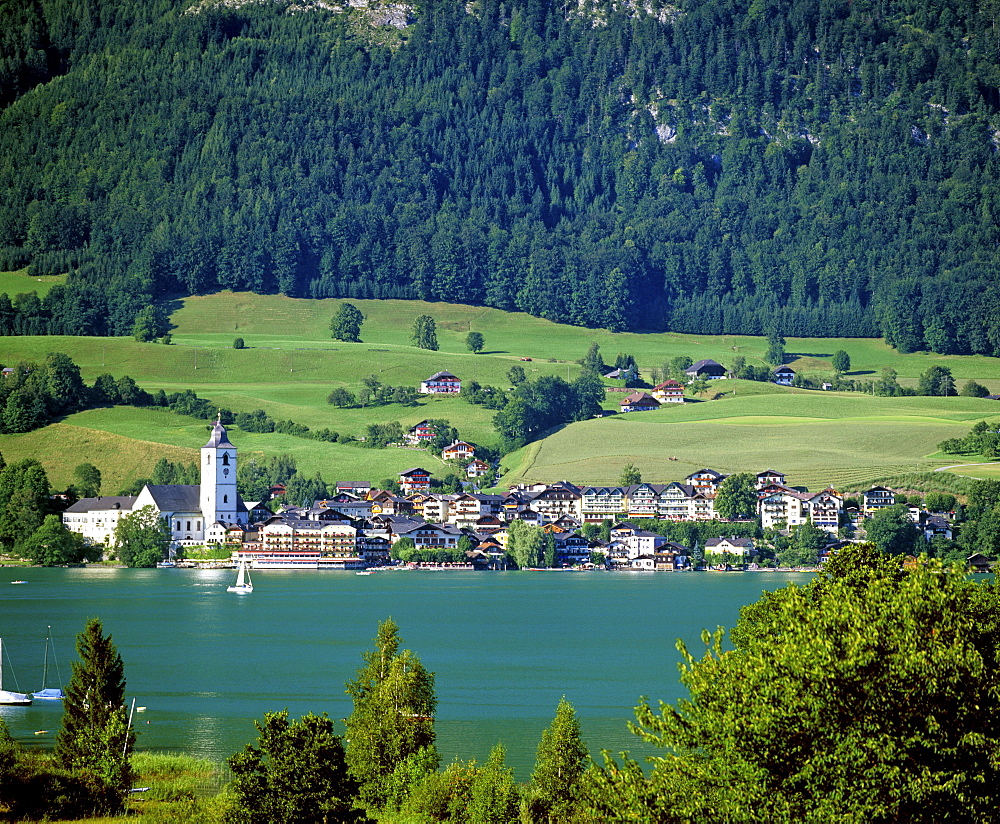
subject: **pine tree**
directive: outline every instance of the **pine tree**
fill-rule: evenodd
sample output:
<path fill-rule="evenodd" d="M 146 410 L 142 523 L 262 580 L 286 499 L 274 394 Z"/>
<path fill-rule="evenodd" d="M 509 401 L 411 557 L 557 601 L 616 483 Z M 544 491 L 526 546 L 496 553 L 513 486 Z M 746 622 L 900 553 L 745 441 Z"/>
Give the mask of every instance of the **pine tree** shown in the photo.
<path fill-rule="evenodd" d="M 553 722 L 543 733 L 538 747 L 535 766 L 531 778 L 527 809 L 531 822 L 541 822 L 569 820 L 575 803 L 581 779 L 589 760 L 589 754 L 581 738 L 579 721 L 573 706 L 563 697 L 559 702 Z"/>
<path fill-rule="evenodd" d="M 77 650 L 81 660 L 72 664 L 73 675 L 67 688 L 61 729 L 57 737 L 55 755 L 61 766 L 69 770 L 90 772 L 103 779 L 118 795 L 122 803 L 134 778 L 129 759 L 136 737 L 128 726 L 128 717 L 124 701 L 126 683 L 123 662 L 109 634 L 105 637 L 100 619 L 92 618 L 77 638 Z"/>

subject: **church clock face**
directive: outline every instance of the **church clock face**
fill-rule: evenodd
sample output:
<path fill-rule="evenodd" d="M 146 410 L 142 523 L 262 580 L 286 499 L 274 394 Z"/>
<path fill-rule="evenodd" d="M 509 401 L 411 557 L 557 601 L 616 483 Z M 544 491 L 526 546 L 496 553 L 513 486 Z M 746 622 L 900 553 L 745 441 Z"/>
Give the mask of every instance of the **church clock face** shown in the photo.
<path fill-rule="evenodd" d="M 228 477 L 229 473 L 229 469 L 228 467 L 223 469 L 223 473 L 224 477 Z"/>

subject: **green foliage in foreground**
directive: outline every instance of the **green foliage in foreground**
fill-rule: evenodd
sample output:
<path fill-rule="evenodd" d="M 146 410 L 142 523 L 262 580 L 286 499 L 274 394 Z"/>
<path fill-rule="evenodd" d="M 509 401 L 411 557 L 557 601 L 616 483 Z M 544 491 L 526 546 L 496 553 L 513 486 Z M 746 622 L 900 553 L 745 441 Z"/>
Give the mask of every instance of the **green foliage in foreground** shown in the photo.
<path fill-rule="evenodd" d="M 267 713 L 263 723 L 255 722 L 259 732 L 258 747 L 250 745 L 228 760 L 235 777 L 231 789 L 237 801 L 230 807 L 226 820 L 235 824 L 320 824 L 364 820 L 365 816 L 353 805 L 358 786 L 348 774 L 342 740 L 333 733 L 333 725 L 327 715 L 318 716 L 310 714 L 297 721 L 290 721 L 286 711 Z"/>
<path fill-rule="evenodd" d="M 589 806 L 600 820 L 717 822 L 886 821 L 931 822 L 993 820 L 998 805 L 1000 725 L 994 702 L 1000 685 L 1000 599 L 995 585 L 970 582 L 962 571 L 945 569 L 931 561 L 908 573 L 868 544 L 842 551 L 810 584 L 777 590 L 744 609 L 731 637 L 735 649 L 723 650 L 723 631 L 704 634 L 705 654 L 698 660 L 679 644 L 684 660 L 681 677 L 691 696 L 673 706 L 661 703 L 657 712 L 644 700 L 637 709 L 636 734 L 665 753 L 651 759 L 652 771 L 646 778 L 636 761 L 606 759 L 603 766 L 592 771 L 587 792 Z"/>

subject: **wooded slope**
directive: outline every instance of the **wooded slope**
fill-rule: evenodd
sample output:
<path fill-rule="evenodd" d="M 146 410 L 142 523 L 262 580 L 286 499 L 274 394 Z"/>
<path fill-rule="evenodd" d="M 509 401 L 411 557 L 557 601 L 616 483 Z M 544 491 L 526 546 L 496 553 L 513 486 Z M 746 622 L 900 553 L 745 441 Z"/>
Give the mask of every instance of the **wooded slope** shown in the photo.
<path fill-rule="evenodd" d="M 167 0 L 0 0 L 0 267 L 74 273 L 45 297 L 0 304 L 0 333 L 128 334 L 139 308 L 153 299 L 227 288 L 313 297 L 412 298 L 483 304 L 582 325 L 708 333 L 862 336 L 882 334 L 902 350 L 1000 354 L 998 103 L 1000 40 L 994 3 L 914 0 L 691 0 L 642 12 L 608 6 L 571 7 L 528 0 L 423 3 L 405 30 L 376 26 L 362 12 L 336 13 L 277 2 L 232 8 Z"/>

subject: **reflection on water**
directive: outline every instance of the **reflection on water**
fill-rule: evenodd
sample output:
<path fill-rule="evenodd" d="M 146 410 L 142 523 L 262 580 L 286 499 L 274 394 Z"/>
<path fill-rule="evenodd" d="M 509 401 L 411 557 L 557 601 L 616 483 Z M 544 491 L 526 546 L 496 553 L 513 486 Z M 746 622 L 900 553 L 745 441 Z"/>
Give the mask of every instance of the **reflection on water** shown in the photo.
<path fill-rule="evenodd" d="M 679 636 L 697 651 L 701 629 L 734 624 L 740 606 L 803 575 L 761 574 L 696 574 L 388 573 L 365 577 L 343 572 L 268 571 L 257 574 L 253 596 L 235 597 L 224 592 L 232 574 L 225 570 L 20 569 L 18 570 L 28 585 L 0 587 L 0 633 L 20 684 L 41 684 L 46 626 L 50 626 L 64 680 L 69 678 L 75 637 L 89 617 L 100 616 L 125 660 L 129 696 L 147 709 L 135 715 L 139 748 L 186 752 L 220 761 L 255 738 L 254 722 L 266 712 L 287 708 L 292 716 L 325 712 L 338 722 L 352 711 L 343 686 L 361 664 L 360 653 L 371 646 L 378 621 L 390 616 L 400 625 L 404 641 L 436 675 L 438 742 L 445 764 L 455 758 L 484 760 L 498 740 L 508 749 L 508 761 L 522 780 L 529 774 L 541 732 L 549 723 L 563 694 L 579 712 L 585 739 L 595 754 L 601 750 L 643 752 L 625 727 L 640 696 L 673 701 L 681 695 L 674 642 Z M 0 715 L 18 740 L 30 746 L 52 747 L 61 714 L 61 702 L 39 702 L 29 707 L 0 707 Z"/>

